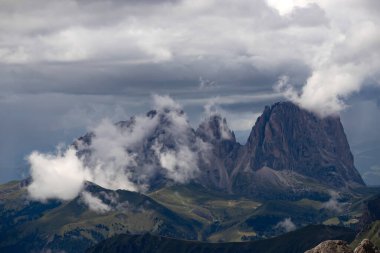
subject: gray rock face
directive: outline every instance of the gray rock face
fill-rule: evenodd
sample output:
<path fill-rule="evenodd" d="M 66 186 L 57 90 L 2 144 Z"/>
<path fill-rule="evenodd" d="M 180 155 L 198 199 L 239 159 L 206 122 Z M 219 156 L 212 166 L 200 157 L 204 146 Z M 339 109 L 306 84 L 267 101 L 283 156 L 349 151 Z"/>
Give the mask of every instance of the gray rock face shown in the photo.
<path fill-rule="evenodd" d="M 248 167 L 255 172 L 263 167 L 269 167 L 277 171 L 282 170 L 289 170 L 317 180 L 331 186 L 340 188 L 352 185 L 364 185 L 362 178 L 355 168 L 352 154 L 342 125 L 339 118 L 335 117 L 331 117 L 322 119 L 311 113 L 304 110 L 289 102 L 285 102 L 275 104 L 270 107 L 266 107 L 261 117 L 259 117 L 250 135 L 246 146 L 248 155 Z"/>
<path fill-rule="evenodd" d="M 225 119 L 218 115 L 212 115 L 200 124 L 199 128 L 196 131 L 196 135 L 213 148 L 207 154 L 207 156 L 200 159 L 201 175 L 198 179 L 203 185 L 213 188 L 222 189 L 232 193 L 231 182 L 231 176 L 233 169 L 237 166 L 238 160 L 238 155 L 242 146 L 236 141 L 234 133 L 229 128 Z"/>
<path fill-rule="evenodd" d="M 219 117 L 210 118 L 209 122 L 203 122 L 196 133 L 206 141 L 210 142 L 214 149 L 212 161 L 212 165 L 203 169 L 220 176 L 220 180 L 202 181 L 211 186 L 221 188 L 233 193 L 273 197 L 281 195 L 285 191 L 295 196 L 300 195 L 312 195 L 319 191 L 312 186 L 317 184 L 338 190 L 345 190 L 355 187 L 365 185 L 354 165 L 353 157 L 342 125 L 339 118 L 333 117 L 323 119 L 289 102 L 281 102 L 265 108 L 264 112 L 257 120 L 245 145 L 237 145 L 233 137 L 228 140 L 221 140 L 219 130 L 221 125 L 230 132 L 225 121 Z"/>
<path fill-rule="evenodd" d="M 289 102 L 281 102 L 265 108 L 264 112 L 257 120 L 245 145 L 241 145 L 236 141 L 234 133 L 229 128 L 225 119 L 218 115 L 213 115 L 204 120 L 199 126 L 197 130 L 193 130 L 188 123 L 182 110 L 178 109 L 166 109 L 159 111 L 154 110 L 147 113 L 146 119 L 156 123 L 138 143 L 126 147 L 126 151 L 135 157 L 136 168 L 125 168 L 138 172 L 149 165 L 149 171 L 158 171 L 157 176 L 152 177 L 148 184 L 160 186 L 165 183 L 165 177 L 160 176 L 161 166 L 157 153 L 178 154 L 181 148 L 186 147 L 187 152 L 197 157 L 191 158 L 198 174 L 192 179 L 209 188 L 220 190 L 233 194 L 239 194 L 272 198 L 285 196 L 303 196 L 318 195 L 323 187 L 340 191 L 364 185 L 360 175 L 355 168 L 353 158 L 340 119 L 331 117 L 322 119 L 311 113 Z M 78 150 L 78 155 L 91 156 L 91 142 L 95 135 L 90 133 L 78 139 L 75 144 Z M 132 117 L 129 121 L 122 121 L 116 124 L 121 130 L 132 135 L 142 126 L 136 122 L 136 118 Z M 134 183 L 140 180 L 132 178 Z M 172 172 L 178 168 L 171 168 Z"/>
<path fill-rule="evenodd" d="M 196 131 L 197 135 L 203 139 L 205 141 L 215 142 L 220 141 L 230 141 L 234 143 L 236 142 L 234 132 L 229 129 L 226 119 L 221 117 L 219 114 L 216 114 L 211 116 L 201 123 Z"/>

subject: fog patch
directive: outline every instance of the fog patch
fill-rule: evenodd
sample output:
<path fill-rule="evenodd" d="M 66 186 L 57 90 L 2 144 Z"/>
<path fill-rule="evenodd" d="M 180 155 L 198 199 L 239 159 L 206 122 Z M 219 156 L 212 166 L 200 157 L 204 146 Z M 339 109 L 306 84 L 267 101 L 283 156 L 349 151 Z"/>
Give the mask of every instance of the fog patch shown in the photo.
<path fill-rule="evenodd" d="M 105 188 L 115 190 L 120 189 L 143 192 L 149 189 L 153 180 L 158 177 L 163 177 L 176 183 L 185 183 L 195 178 L 199 174 L 198 161 L 200 156 L 208 151 L 207 144 L 196 137 L 181 106 L 168 96 L 152 95 L 154 110 L 145 115 L 135 116 L 128 120 L 115 124 L 106 119 L 91 129 L 90 133 L 77 140 L 65 150 L 60 149 L 56 154 L 44 154 L 34 151 L 28 158 L 30 165 L 32 182 L 28 189 L 30 196 L 34 199 L 44 201 L 55 198 L 65 200 L 73 199 L 80 193 L 86 180 Z M 85 193 L 83 198 L 90 204 L 97 206 L 99 211 L 106 210 L 95 198 Z"/>
<path fill-rule="evenodd" d="M 106 204 L 99 198 L 95 196 L 89 192 L 85 191 L 84 190 L 81 194 L 81 199 L 89 208 L 91 210 L 97 213 L 105 213 L 109 211 L 111 211 L 111 207 Z"/>
<path fill-rule="evenodd" d="M 323 203 L 322 206 L 324 208 L 331 211 L 336 212 L 338 213 L 343 211 L 345 206 L 345 204 L 344 203 L 340 203 L 338 200 L 340 196 L 338 195 L 340 194 L 334 191 L 331 191 L 330 194 L 331 197 L 330 198 L 328 201 Z"/>
<path fill-rule="evenodd" d="M 80 159 L 76 155 L 75 149 L 71 147 L 65 151 L 58 150 L 56 154 L 45 154 L 34 151 L 28 158 L 30 165 L 30 171 L 32 179 L 32 183 L 28 187 L 28 191 L 31 197 L 36 200 L 45 201 L 48 199 L 56 198 L 64 200 L 74 199 L 81 190 L 84 181 L 91 178 L 89 169 L 85 167 Z"/>
<path fill-rule="evenodd" d="M 296 228 L 296 226 L 292 221 L 290 217 L 288 218 L 286 218 L 278 223 L 275 227 L 276 228 L 280 229 L 286 232 L 290 232 L 295 230 Z"/>

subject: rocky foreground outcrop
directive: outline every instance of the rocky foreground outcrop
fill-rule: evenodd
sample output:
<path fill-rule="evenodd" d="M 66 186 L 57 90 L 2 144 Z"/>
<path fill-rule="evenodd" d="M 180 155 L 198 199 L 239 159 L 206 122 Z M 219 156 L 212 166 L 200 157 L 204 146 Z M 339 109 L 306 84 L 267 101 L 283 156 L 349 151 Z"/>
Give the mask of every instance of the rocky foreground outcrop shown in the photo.
<path fill-rule="evenodd" d="M 349 247 L 347 244 L 347 242 L 340 240 L 329 240 L 321 243 L 314 248 L 305 252 L 306 253 L 352 253 L 353 251 Z"/>
<path fill-rule="evenodd" d="M 351 249 L 347 243 L 347 242 L 340 240 L 331 240 L 325 241 L 321 243 L 314 248 L 307 251 L 304 253 L 380 253 L 379 249 L 375 246 L 368 239 L 364 239 L 354 250 Z"/>

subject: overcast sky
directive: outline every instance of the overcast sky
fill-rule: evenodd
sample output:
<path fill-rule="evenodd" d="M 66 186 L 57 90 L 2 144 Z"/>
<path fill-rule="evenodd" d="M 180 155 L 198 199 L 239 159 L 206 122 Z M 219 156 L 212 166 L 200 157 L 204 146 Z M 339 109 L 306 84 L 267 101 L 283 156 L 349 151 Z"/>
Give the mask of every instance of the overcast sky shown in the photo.
<path fill-rule="evenodd" d="M 69 144 L 104 117 L 117 121 L 150 110 L 151 94 L 168 94 L 183 105 L 194 127 L 199 123 L 205 105 L 215 104 L 226 117 L 230 126 L 237 134 L 241 142 L 245 142 L 250 129 L 264 106 L 280 100 L 289 99 L 322 116 L 341 115 L 356 160 L 356 164 L 367 183 L 380 184 L 380 108 L 380 1 L 368 0 L 189 0 L 107 0 L 0 0 L 0 183 L 24 176 L 28 168 L 24 158 L 34 150 L 45 152 L 54 150 L 59 143 Z"/>

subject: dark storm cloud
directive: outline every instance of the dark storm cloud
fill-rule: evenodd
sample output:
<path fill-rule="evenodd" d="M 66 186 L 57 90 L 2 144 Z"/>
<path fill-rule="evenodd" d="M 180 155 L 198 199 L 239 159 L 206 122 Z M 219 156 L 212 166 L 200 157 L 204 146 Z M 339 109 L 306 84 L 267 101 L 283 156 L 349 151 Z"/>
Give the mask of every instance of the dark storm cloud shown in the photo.
<path fill-rule="evenodd" d="M 134 5 L 149 4 L 157 5 L 167 3 L 176 3 L 181 1 L 179 0 L 112 0 L 108 1 L 100 0 L 77 0 L 75 1 L 79 4 L 88 4 L 101 3 L 108 2 L 108 4 L 113 4 L 117 6 L 122 6 L 132 4 Z"/>
<path fill-rule="evenodd" d="M 372 78 L 373 82 L 363 86 L 373 87 L 379 84 L 378 61 L 378 16 L 376 11 L 380 6 L 373 1 L 343 0 L 330 1 L 294 0 L 244 0 L 238 1 L 220 0 L 169 0 L 165 1 L 147 0 L 76 0 L 61 1 L 57 0 L 14 1 L 0 1 L 0 113 L 5 122 L 0 127 L 1 148 L 0 163 L 2 182 L 12 176 L 9 168 L 20 166 L 25 155 L 33 149 L 49 150 L 60 140 L 69 142 L 89 125 L 103 117 L 110 117 L 115 121 L 149 109 L 150 95 L 154 93 L 171 95 L 185 106 L 192 124 L 196 125 L 206 104 L 214 103 L 226 116 L 233 129 L 245 133 L 249 130 L 263 106 L 281 99 L 281 94 L 272 90 L 280 76 L 285 76 L 294 89 L 293 98 L 302 104 L 309 101 L 314 102 L 310 108 L 316 110 L 320 104 L 329 104 L 335 109 L 336 98 L 347 97 L 363 88 L 362 80 Z M 305 96 L 298 98 L 295 93 L 300 94 L 303 86 L 305 91 L 317 87 L 318 92 L 315 101 Z M 200 79 L 216 84 L 200 90 Z M 358 93 L 352 101 L 361 103 L 367 95 Z M 317 74 L 321 77 L 313 84 L 309 79 Z M 337 73 L 346 78 L 331 80 Z M 346 73 L 352 73 L 360 78 L 353 78 Z"/>

